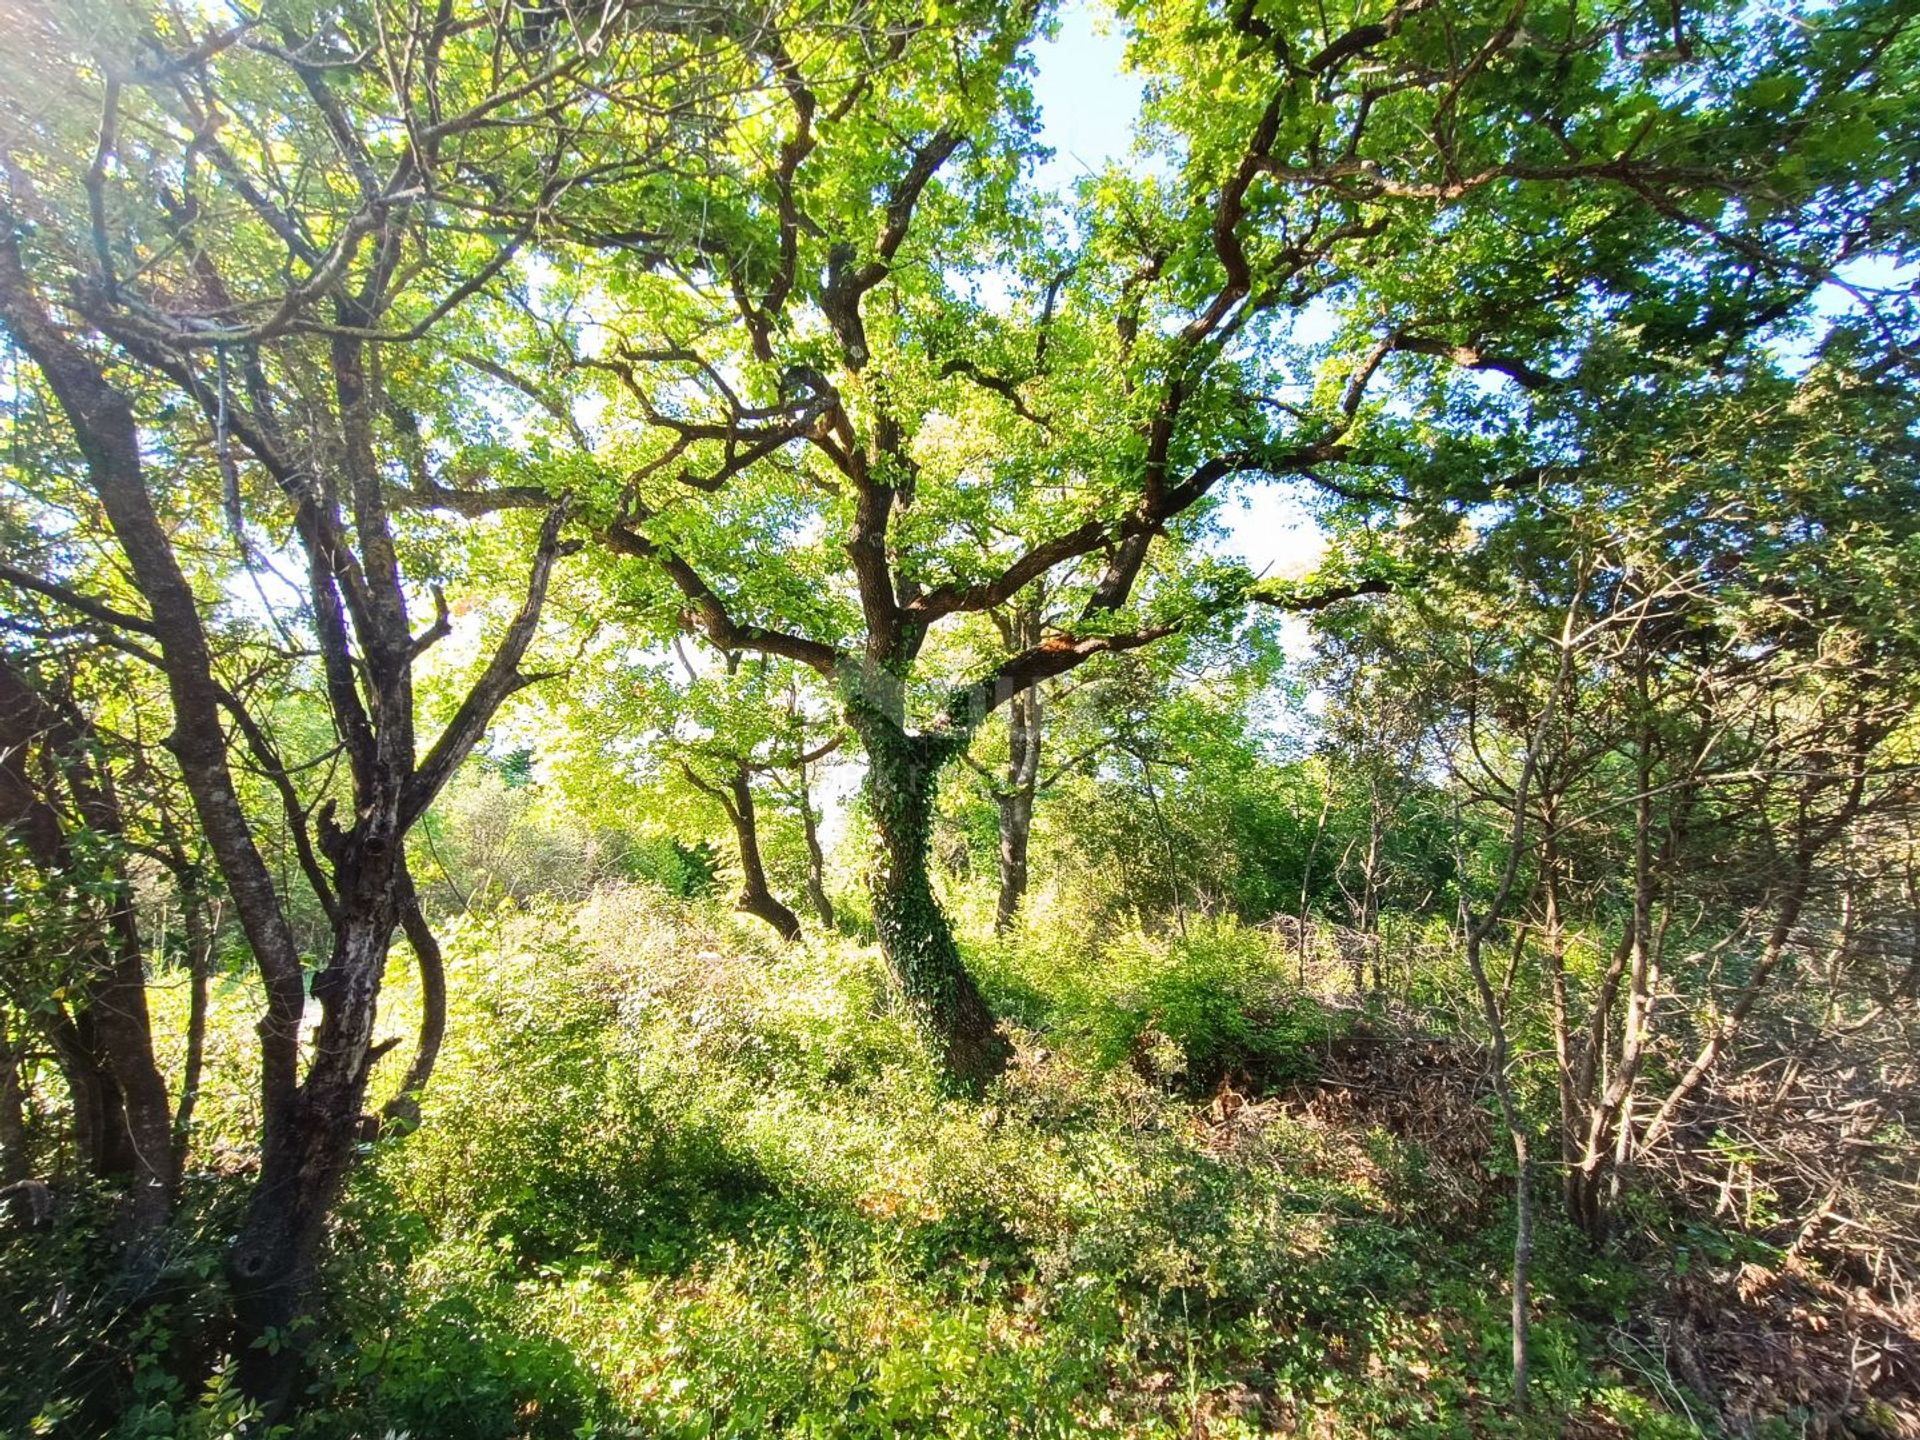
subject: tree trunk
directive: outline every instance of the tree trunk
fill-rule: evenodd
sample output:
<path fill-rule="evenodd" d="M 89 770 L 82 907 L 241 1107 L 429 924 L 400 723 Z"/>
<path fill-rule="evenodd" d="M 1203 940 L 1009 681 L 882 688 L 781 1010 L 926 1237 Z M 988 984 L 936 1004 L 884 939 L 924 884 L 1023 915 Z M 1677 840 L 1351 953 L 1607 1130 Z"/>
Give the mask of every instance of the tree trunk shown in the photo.
<path fill-rule="evenodd" d="M 1574 1224 L 1589 1236 L 1598 1236 L 1605 1224 L 1598 1208 L 1597 1169 L 1584 1163 L 1595 1147 L 1606 1143 L 1607 1123 L 1602 1108 L 1602 1095 L 1610 1080 L 1608 1061 L 1613 1029 L 1612 1018 L 1632 946 L 1631 925 L 1622 928 L 1621 938 L 1612 951 L 1607 969 L 1602 973 L 1589 1012 L 1585 1033 L 1574 1068 L 1572 1094 L 1581 1108 L 1583 1135 L 1576 1133 L 1569 1148 L 1565 1184 L 1569 1215 Z"/>
<path fill-rule="evenodd" d="M 809 899 L 823 927 L 830 932 L 836 925 L 835 911 L 825 887 L 824 874 L 825 866 L 823 849 L 819 838 L 817 818 L 812 805 L 806 763 L 804 757 L 798 769 L 797 796 L 808 857 L 806 887 Z"/>
<path fill-rule="evenodd" d="M 210 923 L 203 899 L 195 886 L 183 882 L 181 889 L 182 913 L 185 932 L 190 990 L 188 1023 L 180 1095 L 173 1117 L 173 1142 L 177 1167 L 183 1170 L 190 1150 L 193 1118 L 203 1073 L 209 983 L 212 965 L 215 927 Z"/>
<path fill-rule="evenodd" d="M 894 978 L 947 1075 L 964 1090 L 974 1091 L 1003 1070 L 1012 1052 L 976 984 L 963 965 L 948 922 L 932 892 L 927 864 L 938 776 L 959 750 L 951 736 L 909 735 L 888 718 L 856 709 L 852 717 L 869 756 L 866 791 L 878 845 L 869 881 L 881 949 Z"/>
<path fill-rule="evenodd" d="M 269 1419 L 283 1416 L 291 1399 L 303 1347 L 295 1329 L 310 1290 L 327 1218 L 343 1187 L 362 1134 L 361 1116 L 371 1067 L 378 1055 L 371 1045 L 377 994 L 396 920 L 395 886 L 389 883 L 384 897 L 371 885 L 352 918 L 343 914 L 328 967 L 314 977 L 313 992 L 323 1007 L 310 1068 L 291 1096 L 268 1108 L 259 1175 L 227 1265 L 233 1295 L 240 1391 L 262 1405 Z"/>
<path fill-rule="evenodd" d="M 1040 685 L 1034 684 L 1013 694 L 1008 701 L 1008 754 L 1004 784 L 990 787 L 998 810 L 999 850 L 995 933 L 1004 935 L 1013 927 L 1029 886 L 1029 854 L 1031 826 L 1043 748 L 1044 714 Z M 1039 644 L 1043 636 L 1044 586 L 1031 594 L 1027 602 L 1005 613 L 994 611 L 993 618 L 1009 654 L 1019 654 Z"/>
<path fill-rule="evenodd" d="M 725 785 L 706 780 L 684 760 L 680 766 L 690 784 L 715 798 L 726 813 L 736 837 L 742 875 L 742 886 L 735 909 L 759 919 L 774 929 L 787 944 L 799 939 L 800 925 L 794 913 L 774 896 L 768 882 L 758 841 L 757 814 L 751 787 L 751 770 L 744 760 L 736 760 Z"/>
<path fill-rule="evenodd" d="M 228 717 L 236 723 L 268 779 L 286 777 L 271 740 L 217 680 L 201 606 L 148 489 L 133 408 L 90 352 L 54 321 L 27 276 L 17 236 L 0 225 L 0 321 L 43 374 L 74 430 L 91 484 L 147 613 L 113 620 L 155 639 L 172 706 L 173 729 L 166 739 L 266 988 L 266 1013 L 260 1024 L 261 1167 L 244 1221 L 228 1258 L 241 1389 L 274 1419 L 285 1410 L 298 1369 L 297 1319 L 326 1223 L 355 1154 L 369 1072 L 379 1053 L 371 1045 L 378 991 L 405 892 L 404 836 L 471 751 L 505 698 L 532 680 L 518 669 L 535 634 L 569 508 L 564 498 L 547 510 L 520 609 L 425 757 L 416 755 L 412 663 L 436 632 L 413 636 L 373 438 L 380 397 L 363 361 L 373 285 L 357 301 L 338 296 L 329 351 L 339 427 L 318 446 L 291 447 L 278 426 L 265 369 L 249 364 L 245 443 L 286 494 L 307 564 L 311 615 L 334 725 L 352 775 L 351 830 L 334 824 L 332 801 L 319 814 L 320 847 L 333 867 L 330 887 L 305 843 L 307 812 L 288 791 L 283 797 L 309 878 L 327 913 L 333 941 L 329 963 L 311 985 L 322 1014 L 302 1079 L 302 1029 L 308 1003 L 300 948 L 228 764 Z M 192 370 L 164 348 L 135 341 L 144 364 L 200 395 Z M 344 481 L 354 539 L 342 529 L 336 481 Z M 310 452 L 331 462 L 320 475 L 288 454 Z"/>
<path fill-rule="evenodd" d="M 995 932 L 1003 935 L 1011 930 L 1017 918 L 1029 885 L 1029 849 L 1034 800 L 1032 788 L 994 796 L 999 812 L 999 890 L 996 904 Z"/>
<path fill-rule="evenodd" d="M 141 1241 L 157 1232 L 168 1220 L 178 1180 L 178 1166 L 173 1143 L 172 1109 L 167 1087 L 154 1056 L 146 994 L 146 978 L 130 888 L 122 880 L 109 918 L 111 964 L 92 990 L 96 1023 L 119 1095 L 132 1166 L 128 1218 L 134 1236 Z"/>
<path fill-rule="evenodd" d="M 132 406 L 89 354 L 52 320 L 26 276 L 16 236 L 0 236 L 0 320 L 41 371 L 69 420 L 86 462 L 88 477 L 148 611 L 139 626 L 156 639 L 172 705 L 173 728 L 164 743 L 174 757 L 268 987 L 269 1005 L 261 1030 L 264 1105 L 270 1129 L 298 1065 L 301 974 L 297 948 L 249 826 L 228 761 L 219 687 L 197 597 L 177 558 L 147 486 Z"/>
<path fill-rule="evenodd" d="M 1634 935 L 1628 981 L 1627 1008 L 1621 1032 L 1621 1048 L 1609 1089 L 1607 1122 L 1613 1129 L 1613 1154 L 1606 1180 L 1607 1202 L 1596 1211 L 1596 1224 L 1604 1226 L 1621 1199 L 1631 1148 L 1637 1085 L 1650 1038 L 1657 992 L 1660 949 L 1654 930 L 1655 883 L 1652 850 L 1652 798 L 1653 770 L 1651 726 L 1643 717 L 1636 739 L 1636 795 L 1632 924 Z M 1648 703 L 1645 657 L 1641 654 L 1637 680 L 1643 714 Z"/>
<path fill-rule="evenodd" d="M 1467 961 L 1492 1041 L 1492 1079 L 1501 1114 L 1509 1134 L 1516 1168 L 1514 1190 L 1516 1230 L 1512 1254 L 1511 1347 L 1513 1397 L 1516 1408 L 1527 1408 L 1529 1397 L 1530 1266 L 1532 1243 L 1532 1202 L 1530 1136 L 1508 1073 L 1512 1055 L 1500 1004 L 1485 971 L 1482 947 L 1486 925 L 1469 927 L 1466 944 Z"/>
<path fill-rule="evenodd" d="M 1332 803 L 1332 778 L 1329 773 L 1325 778 L 1322 803 L 1313 835 L 1304 858 L 1297 916 L 1296 945 L 1296 978 L 1299 986 L 1306 986 L 1310 935 L 1310 900 L 1313 870 L 1326 830 Z"/>
<path fill-rule="evenodd" d="M 48 795 L 63 791 L 80 823 L 111 844 L 122 838 L 124 827 L 110 772 L 93 751 L 94 736 L 86 718 L 57 696 L 48 696 L 11 665 L 0 663 L 0 745 L 11 757 L 0 780 L 0 825 L 17 828 L 32 863 L 49 877 L 99 891 L 98 907 L 82 912 L 73 1023 L 64 1027 L 57 1009 L 49 1019 L 49 1033 L 73 1091 L 76 1138 L 95 1176 L 130 1181 L 127 1218 L 136 1240 L 154 1234 L 168 1219 L 176 1177 L 168 1091 L 153 1054 L 145 971 L 131 884 L 117 855 L 109 849 L 94 868 L 84 868 L 71 844 L 64 808 Z M 46 759 L 40 788 L 28 778 L 23 758 L 31 746 Z"/>
<path fill-rule="evenodd" d="M 132 1160 L 119 1090 L 99 1051 L 91 1012 L 78 1005 L 71 1016 L 58 1006 L 42 1012 L 36 1023 L 47 1039 L 69 1094 L 74 1147 L 82 1166 L 92 1177 L 118 1182 L 132 1174 Z"/>
<path fill-rule="evenodd" d="M 1043 713 L 1039 687 L 1035 685 L 1015 696 L 1009 704 L 1009 752 L 1005 788 L 994 795 L 999 813 L 999 890 L 994 929 L 1002 935 L 1012 928 L 1028 889 L 1030 835 L 1043 741 Z M 1037 640 L 1037 618 L 1032 630 Z"/>
<path fill-rule="evenodd" d="M 1523 1126 L 1513 1129 L 1513 1146 L 1516 1166 L 1515 1187 L 1515 1237 L 1512 1256 L 1511 1301 L 1511 1361 L 1514 1405 L 1523 1410 L 1529 1406 L 1530 1389 L 1529 1337 L 1530 1333 L 1530 1269 L 1533 1223 L 1532 1178 L 1530 1139 Z"/>
<path fill-rule="evenodd" d="M 1586 1231 L 1585 1193 L 1578 1180 L 1579 1142 L 1579 1099 L 1575 1086 L 1566 954 L 1566 934 L 1559 903 L 1560 867 L 1556 845 L 1556 816 L 1549 805 L 1545 823 L 1547 827 L 1542 856 L 1544 908 L 1542 930 L 1549 971 L 1551 1017 L 1556 1063 L 1556 1094 L 1563 1197 L 1571 1222 Z"/>
<path fill-rule="evenodd" d="M 417 1128 L 420 1118 L 420 1098 L 432 1074 L 446 1032 L 447 998 L 444 959 L 437 940 L 421 909 L 411 875 L 407 873 L 399 921 L 415 955 L 421 982 L 421 1020 L 413 1058 L 396 1094 L 384 1105 L 378 1132 L 407 1131 Z"/>
<path fill-rule="evenodd" d="M 742 868 L 742 891 L 735 908 L 768 924 L 789 944 L 800 937 L 800 923 L 792 911 L 774 896 L 768 882 L 758 841 L 757 816 L 747 767 L 740 765 L 730 779 L 726 807 L 736 833 Z"/>
<path fill-rule="evenodd" d="M 1573 1221 L 1593 1240 L 1603 1239 L 1621 1194 L 1630 1149 L 1637 1087 L 1651 1038 L 1665 928 L 1656 934 L 1654 919 L 1659 881 L 1653 856 L 1653 798 L 1654 778 L 1653 729 L 1643 715 L 1635 734 L 1635 797 L 1631 909 L 1624 944 L 1628 961 L 1626 1007 L 1618 1032 L 1619 1048 L 1597 1096 L 1591 1103 L 1586 1139 L 1567 1178 Z M 1637 679 L 1643 713 L 1647 704 L 1644 654 Z M 1611 986 L 1604 991 L 1611 1002 Z"/>
<path fill-rule="evenodd" d="M 11 1033 L 11 1016 L 5 1007 L 0 1007 L 0 1188 L 33 1178 L 26 1119 L 26 1094 L 22 1072 L 21 1056 Z"/>
<path fill-rule="evenodd" d="M 1369 783 L 1369 827 L 1367 847 L 1362 862 L 1360 899 L 1351 905 L 1355 930 L 1360 938 L 1360 949 L 1353 962 L 1354 999 L 1361 1002 L 1366 998 L 1368 979 L 1366 972 L 1370 969 L 1372 993 L 1377 996 L 1383 989 L 1379 938 L 1377 928 L 1382 852 L 1386 829 L 1378 778 L 1373 776 Z"/>
<path fill-rule="evenodd" d="M 1533 1216 L 1531 1138 L 1511 1077 L 1513 1057 L 1502 1005 L 1485 970 L 1483 948 L 1515 891 L 1526 835 L 1530 795 L 1562 696 L 1572 677 L 1574 647 L 1569 641 L 1576 607 L 1570 607 L 1562 628 L 1559 664 L 1552 687 L 1532 731 L 1511 793 L 1505 862 L 1499 884 L 1484 913 L 1476 919 L 1463 899 L 1461 913 L 1465 937 L 1465 957 L 1491 1039 L 1492 1081 L 1502 1118 L 1509 1133 L 1515 1164 L 1515 1236 L 1512 1254 L 1511 1333 L 1511 1365 L 1514 1408 L 1525 1411 L 1529 1403 L 1530 1272 Z"/>

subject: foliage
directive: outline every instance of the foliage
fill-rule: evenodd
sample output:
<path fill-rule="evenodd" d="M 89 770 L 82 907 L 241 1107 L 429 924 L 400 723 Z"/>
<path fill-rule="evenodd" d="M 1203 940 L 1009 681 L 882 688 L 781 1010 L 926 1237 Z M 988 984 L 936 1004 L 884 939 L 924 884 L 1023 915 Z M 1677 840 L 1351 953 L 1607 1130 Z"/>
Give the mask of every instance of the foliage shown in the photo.
<path fill-rule="evenodd" d="M 318 1436 L 384 1428 L 452 1436 L 649 1432 L 668 1434 L 1169 1434 L 1242 1435 L 1307 1411 L 1434 1435 L 1492 1422 L 1500 1372 L 1473 1358 L 1482 1333 L 1500 1323 L 1484 1243 L 1447 1241 L 1415 1225 L 1397 1197 L 1416 1189 L 1414 1156 L 1274 1113 L 1241 1141 L 1197 1122 L 1188 1089 L 1147 1081 L 1110 1048 L 1134 1016 L 1097 1010 L 1077 1029 L 1066 997 L 1045 1049 L 1029 1045 L 989 1109 L 948 1098 L 889 1003 L 876 956 L 840 941 L 759 959 L 719 911 L 616 887 L 575 910 L 555 907 L 463 929 L 450 946 L 457 1034 L 417 1135 L 381 1146 L 350 1197 L 332 1271 L 317 1377 L 324 1396 L 299 1429 Z M 1209 1023 L 1240 1034 L 1211 983 L 1230 973 L 1250 992 L 1286 999 L 1285 967 L 1247 932 L 1222 931 L 1187 945 L 1134 937 L 1128 969 L 1146 992 L 1192 999 L 1196 1043 Z M 1546 1369 L 1556 1404 L 1578 1410 L 1621 1382 L 1606 1371 L 1593 1326 L 1615 1291 L 1554 1330 Z M 1294 1080 L 1307 1079 L 1331 1030 L 1312 1021 L 1284 1037 Z"/>
<path fill-rule="evenodd" d="M 1920 1426 L 1913 1171 L 1920 913 L 1920 567 L 1919 9 L 1893 0 L 1798 7 L 1523 0 L 1115 0 L 1110 13 L 1144 97 L 1131 153 L 1058 192 L 1045 187 L 1035 64 L 1058 7 L 1018 0 L 522 3 L 266 0 L 244 12 L 80 0 L 11 15 L 0 57 L 0 331 L 6 350 L 0 538 L 0 1306 L 28 1343 L 0 1347 L 0 1427 L 68 1434 L 1448 1434 Z M 1258 490 L 1311 516 L 1318 557 L 1288 573 L 1257 572 L 1224 545 L 1232 503 Z M 1807 1374 L 1787 1412 L 1755 1359 L 1784 1350 Z"/>

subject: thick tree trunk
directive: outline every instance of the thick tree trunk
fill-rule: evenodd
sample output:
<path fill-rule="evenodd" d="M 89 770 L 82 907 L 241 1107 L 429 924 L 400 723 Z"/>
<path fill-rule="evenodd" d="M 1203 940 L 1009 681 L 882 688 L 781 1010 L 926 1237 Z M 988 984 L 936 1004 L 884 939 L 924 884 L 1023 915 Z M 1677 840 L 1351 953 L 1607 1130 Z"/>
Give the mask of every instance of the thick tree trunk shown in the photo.
<path fill-rule="evenodd" d="M 343 916 L 329 965 L 314 979 L 314 993 L 323 1006 L 310 1068 L 291 1096 L 268 1113 L 258 1178 L 241 1229 L 229 1255 L 228 1270 L 233 1296 L 240 1389 L 275 1418 L 285 1413 L 299 1369 L 302 1346 L 294 1330 L 309 1294 L 329 1213 L 345 1184 L 362 1132 L 361 1117 L 370 1070 L 378 1055 L 371 1046 L 377 994 L 396 920 L 395 886 L 390 883 L 383 898 L 375 886 L 358 916 Z"/>
<path fill-rule="evenodd" d="M 121 1107 L 132 1164 L 127 1216 L 134 1236 L 143 1239 L 156 1233 L 168 1221 L 178 1180 L 178 1163 L 173 1144 L 172 1109 L 167 1087 L 154 1056 L 145 985 L 145 972 L 130 890 L 122 884 L 109 919 L 111 954 L 109 968 L 92 989 L 96 1023 L 121 1101 Z"/>
<path fill-rule="evenodd" d="M 736 909 L 762 921 L 776 931 L 782 941 L 792 943 L 801 937 L 801 926 L 795 913 L 764 888 L 744 890 L 736 904 Z"/>
<path fill-rule="evenodd" d="M 947 1075 L 963 1089 L 976 1090 L 1003 1070 L 1012 1053 L 980 991 L 963 964 L 949 924 L 932 892 L 927 865 L 939 773 L 959 750 L 952 737 L 907 734 L 889 719 L 856 711 L 855 721 L 869 757 L 866 790 L 878 845 L 869 880 L 880 946 L 893 976 Z"/>
<path fill-rule="evenodd" d="M 71 1016 L 59 1008 L 47 1010 L 38 1017 L 38 1026 L 48 1041 L 69 1094 L 73 1143 L 80 1162 L 90 1176 L 119 1183 L 131 1175 L 133 1164 L 121 1096 L 99 1048 L 91 1013 L 80 1005 Z"/>
<path fill-rule="evenodd" d="M 8 755 L 0 781 L 0 826 L 17 829 L 31 862 L 48 876 L 100 891 L 100 908 L 83 915 L 74 987 L 79 996 L 70 1025 L 56 1008 L 45 1024 L 73 1093 L 76 1140 L 90 1170 L 98 1177 L 129 1182 L 127 1220 L 136 1239 L 154 1234 L 168 1219 L 176 1178 L 167 1090 L 153 1053 L 141 944 L 131 886 L 118 860 L 110 857 L 84 873 L 68 838 L 69 815 L 110 843 L 124 833 L 110 772 L 94 756 L 89 722 L 65 701 L 43 694 L 13 666 L 0 663 L 0 747 Z M 39 788 L 30 778 L 23 759 L 30 749 L 46 757 Z"/>

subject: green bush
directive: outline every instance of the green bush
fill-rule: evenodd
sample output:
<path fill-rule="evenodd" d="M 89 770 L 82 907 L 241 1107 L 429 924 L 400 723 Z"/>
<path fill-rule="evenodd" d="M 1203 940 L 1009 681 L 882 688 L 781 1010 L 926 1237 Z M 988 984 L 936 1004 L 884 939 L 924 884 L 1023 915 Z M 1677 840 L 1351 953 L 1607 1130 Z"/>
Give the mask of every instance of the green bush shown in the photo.
<path fill-rule="evenodd" d="M 1023 1021 L 1081 1046 L 1100 1069 L 1130 1063 L 1147 1075 L 1195 1090 L 1208 1090 L 1225 1079 L 1263 1091 L 1312 1076 L 1326 1047 L 1351 1020 L 1293 985 L 1286 961 L 1267 933 L 1227 918 L 1190 920 L 1181 932 L 1151 936 L 1137 928 L 1108 937 L 1097 950 L 1079 949 L 1072 937 L 1065 948 L 989 946 L 978 955 L 996 998 Z"/>
<path fill-rule="evenodd" d="M 648 880 L 671 896 L 682 899 L 696 899 L 713 894 L 717 890 L 723 861 L 716 847 L 705 839 L 687 842 L 675 837 L 654 837 L 632 842 L 625 853 L 625 868 L 629 878 Z"/>

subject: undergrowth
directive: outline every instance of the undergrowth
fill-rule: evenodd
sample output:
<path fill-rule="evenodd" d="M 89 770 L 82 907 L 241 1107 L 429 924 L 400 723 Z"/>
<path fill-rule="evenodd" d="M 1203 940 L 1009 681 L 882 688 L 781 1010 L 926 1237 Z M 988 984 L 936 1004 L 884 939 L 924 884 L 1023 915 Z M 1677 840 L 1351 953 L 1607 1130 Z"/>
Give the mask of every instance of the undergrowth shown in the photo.
<path fill-rule="evenodd" d="M 869 947 L 842 937 L 773 950 L 709 901 L 675 900 L 638 885 L 447 927 L 453 1022 L 417 1133 L 372 1145 L 342 1208 L 316 1318 L 298 1436 L 957 1436 L 1554 1435 L 1576 1425 L 1660 1437 L 1697 1434 L 1656 1390 L 1610 1360 L 1604 1336 L 1631 1301 L 1632 1284 L 1556 1233 L 1541 1244 L 1534 1414 L 1516 1418 L 1505 1401 L 1505 1212 L 1433 1206 L 1452 1157 L 1368 1123 L 1330 1124 L 1296 1103 L 1329 1055 L 1377 1019 L 1303 994 L 1270 936 L 1230 924 L 1192 923 L 1184 935 L 1028 933 L 969 954 L 1019 1043 L 1013 1069 L 978 1103 L 945 1095 Z M 224 1376 L 202 1397 L 180 1393 L 157 1343 L 123 1434 L 216 1435 L 240 1424 Z M 403 1035 L 414 1020 L 398 965 L 383 1029 Z M 221 995 L 215 1024 L 244 1025 L 250 997 Z M 48 1432 L 77 1411 L 56 1401 L 33 1412 Z M 186 1243 L 189 1262 L 218 1269 L 215 1250 Z"/>

